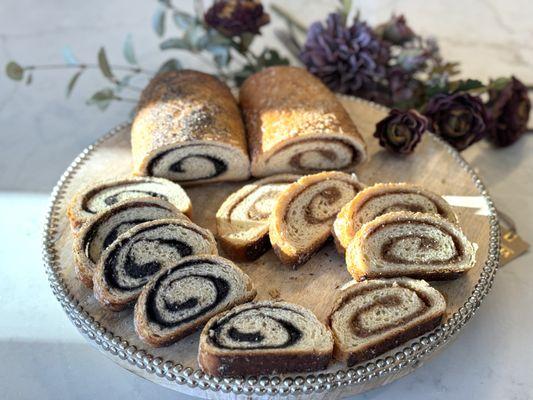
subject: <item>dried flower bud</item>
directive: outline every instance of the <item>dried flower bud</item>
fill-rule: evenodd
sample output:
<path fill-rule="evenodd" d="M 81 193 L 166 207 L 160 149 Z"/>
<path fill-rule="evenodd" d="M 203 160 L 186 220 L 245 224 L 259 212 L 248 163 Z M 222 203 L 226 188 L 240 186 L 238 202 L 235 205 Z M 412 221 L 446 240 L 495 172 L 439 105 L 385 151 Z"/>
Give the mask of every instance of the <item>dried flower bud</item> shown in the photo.
<path fill-rule="evenodd" d="M 426 107 L 424 114 L 429 120 L 429 130 L 433 132 L 445 140 L 458 150 L 462 150 L 483 138 L 487 132 L 487 125 L 488 119 L 485 108 L 480 98 L 463 92 L 459 92 L 452 94 L 439 94 L 431 98 Z"/>
<path fill-rule="evenodd" d="M 527 125 L 531 108 L 531 102 L 528 96 L 528 91 L 526 86 L 520 81 L 513 76 L 502 89 L 489 89 L 489 100 L 487 104 L 487 110 L 489 117 L 489 139 L 498 146 L 507 146 L 512 144 L 518 140 L 527 129 Z"/>
<path fill-rule="evenodd" d="M 376 130 L 373 136 L 379 139 L 380 145 L 391 151 L 402 154 L 408 154 L 412 152 L 421 139 L 422 135 L 425 131 L 427 126 L 427 121 L 424 117 L 414 110 L 402 111 L 393 108 L 386 117 L 376 124 Z"/>
<path fill-rule="evenodd" d="M 262 5 L 260 1 L 252 0 L 217 0 L 207 11 L 204 17 L 206 24 L 212 27 L 227 37 L 240 36 L 245 33 L 260 34 L 259 29 L 264 25 L 268 24 L 270 20 L 269 14 L 265 13 Z"/>
<path fill-rule="evenodd" d="M 385 23 L 378 26 L 376 30 L 381 36 L 385 40 L 393 44 L 401 45 L 415 38 L 415 34 L 411 28 L 407 25 L 405 17 L 403 15 L 395 16 L 397 15 L 392 15 L 389 21 Z"/>

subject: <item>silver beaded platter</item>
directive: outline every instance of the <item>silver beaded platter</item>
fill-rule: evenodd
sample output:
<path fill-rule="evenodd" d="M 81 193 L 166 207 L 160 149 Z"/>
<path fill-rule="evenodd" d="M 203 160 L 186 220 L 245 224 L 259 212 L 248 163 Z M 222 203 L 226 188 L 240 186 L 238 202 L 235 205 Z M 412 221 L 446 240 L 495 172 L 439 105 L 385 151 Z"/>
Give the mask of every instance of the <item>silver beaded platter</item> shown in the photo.
<path fill-rule="evenodd" d="M 448 305 L 445 321 L 434 330 L 372 360 L 350 368 L 333 362 L 327 370 L 309 374 L 273 376 L 249 376 L 231 379 L 222 379 L 209 376 L 200 371 L 196 360 L 199 333 L 194 334 L 169 347 L 155 349 L 140 341 L 134 332 L 131 309 L 116 313 L 101 309 L 89 290 L 75 279 L 72 251 L 72 235 L 66 215 L 66 205 L 75 192 L 97 179 L 129 176 L 131 167 L 128 123 L 118 126 L 82 152 L 66 170 L 53 191 L 44 229 L 43 248 L 44 263 L 52 290 L 68 317 L 88 342 L 125 369 L 168 388 L 204 398 L 281 397 L 303 395 L 315 398 L 333 398 L 360 393 L 391 382 L 415 370 L 448 345 L 472 317 L 489 291 L 499 263 L 499 225 L 493 203 L 478 176 L 455 150 L 433 135 L 426 133 L 413 155 L 406 157 L 392 155 L 380 148 L 372 135 L 375 125 L 388 112 L 385 108 L 354 98 L 342 97 L 341 100 L 368 143 L 369 160 L 358 168 L 357 173 L 361 181 L 367 183 L 404 181 L 419 184 L 442 195 L 475 197 L 486 203 L 486 213 L 480 213 L 474 208 L 454 207 L 466 236 L 479 245 L 477 265 L 457 280 L 431 283 L 447 297 Z M 344 284 L 351 281 L 343 260 L 336 252 L 332 244 L 328 244 L 307 263 L 295 271 L 282 266 L 271 250 L 254 263 L 239 263 L 240 267 L 253 279 L 258 291 L 258 299 L 280 298 L 308 307 L 323 321 Z M 193 221 L 215 231 L 215 213 L 222 201 L 245 183 L 223 183 L 185 188 L 193 203 Z"/>

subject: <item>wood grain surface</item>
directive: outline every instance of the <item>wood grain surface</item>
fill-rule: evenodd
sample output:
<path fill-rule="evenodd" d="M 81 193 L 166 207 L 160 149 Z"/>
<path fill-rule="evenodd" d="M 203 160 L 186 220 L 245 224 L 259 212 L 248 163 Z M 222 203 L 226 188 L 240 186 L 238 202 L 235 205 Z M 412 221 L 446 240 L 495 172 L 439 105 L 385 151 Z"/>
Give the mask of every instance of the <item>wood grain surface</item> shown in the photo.
<path fill-rule="evenodd" d="M 141 342 L 134 333 L 132 309 L 116 313 L 102 309 L 93 297 L 92 292 L 79 283 L 75 277 L 72 250 L 72 235 L 65 212 L 66 204 L 73 194 L 93 181 L 108 178 L 128 176 L 132 168 L 128 128 L 99 145 L 75 173 L 67 185 L 65 197 L 57 203 L 54 212 L 59 218 L 57 238 L 54 245 L 58 252 L 63 277 L 68 289 L 84 309 L 107 330 L 154 355 L 197 369 L 197 354 L 198 332 L 169 347 L 156 349 Z M 343 102 L 367 143 L 369 151 L 369 160 L 357 168 L 357 174 L 360 180 L 369 185 L 379 182 L 409 182 L 417 184 L 442 195 L 467 196 L 481 196 L 470 176 L 452 157 L 444 145 L 427 134 L 411 156 L 395 156 L 383 150 L 372 136 L 376 122 L 386 114 L 383 109 L 374 107 L 365 102 L 342 98 Z M 252 278 L 258 291 L 258 299 L 268 299 L 277 298 L 296 303 L 309 308 L 323 321 L 343 285 L 350 281 L 343 258 L 337 254 L 331 241 L 309 261 L 296 270 L 289 269 L 281 264 L 271 250 L 255 262 L 238 264 Z M 431 283 L 444 294 L 448 302 L 447 315 L 452 314 L 463 304 L 472 291 L 487 257 L 489 240 L 489 217 L 476 215 L 476 209 L 454 207 L 466 236 L 479 245 L 476 267 L 455 281 Z M 215 212 L 228 195 L 246 183 L 210 184 L 185 188 L 193 203 L 192 221 L 215 232 Z M 114 361 L 137 374 L 176 390 L 183 390 L 181 386 L 145 372 L 113 356 Z M 360 392 L 361 388 L 353 387 L 345 388 L 344 394 Z M 344 367 L 339 363 L 330 365 L 330 372 Z M 377 378 L 367 389 L 386 382 Z M 199 395 L 206 396 L 206 392 L 200 391 Z"/>

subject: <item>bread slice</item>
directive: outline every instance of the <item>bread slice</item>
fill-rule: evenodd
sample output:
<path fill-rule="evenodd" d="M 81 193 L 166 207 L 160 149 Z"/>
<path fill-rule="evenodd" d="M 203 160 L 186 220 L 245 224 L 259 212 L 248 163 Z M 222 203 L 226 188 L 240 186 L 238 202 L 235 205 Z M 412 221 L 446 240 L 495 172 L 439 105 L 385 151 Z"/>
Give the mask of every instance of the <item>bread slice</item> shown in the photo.
<path fill-rule="evenodd" d="M 273 374 L 295 372 L 309 372 L 325 369 L 332 358 L 333 342 L 331 333 L 316 317 L 312 312 L 298 305 L 280 301 L 263 301 L 245 304 L 234 308 L 211 319 L 204 328 L 200 337 L 198 360 L 201 369 L 212 376 L 231 376 Z"/>
<path fill-rule="evenodd" d="M 453 223 L 458 223 L 457 217 L 447 202 L 437 194 L 414 185 L 406 183 L 378 183 L 361 191 L 341 209 L 333 225 L 333 233 L 338 251 L 344 253 L 348 245 L 362 225 L 383 214 L 396 211 L 407 211 L 437 214 Z"/>
<path fill-rule="evenodd" d="M 140 338 L 145 342 L 153 346 L 163 346 L 168 345 L 193 332 L 215 315 L 238 304 L 252 300 L 255 296 L 256 292 L 249 277 L 245 274 L 231 261 L 215 255 L 197 255 L 183 258 L 172 266 L 161 271 L 143 288 L 135 307 L 135 329 Z"/>
<path fill-rule="evenodd" d="M 335 342 L 335 358 L 346 363 L 350 367 L 356 364 L 373 358 L 438 326 L 446 310 L 446 301 L 440 292 L 430 286 L 424 281 L 405 278 L 371 280 L 355 284 L 347 289 L 336 302 L 328 319 L 328 324 L 332 331 Z"/>
<path fill-rule="evenodd" d="M 405 276 L 432 280 L 456 278 L 460 274 L 465 272 L 475 266 L 477 245 L 470 243 L 458 226 L 434 214 L 416 213 L 402 211 L 383 215 L 363 225 L 349 245 L 346 254 L 346 263 L 349 271 L 356 280 L 372 278 Z"/>
<path fill-rule="evenodd" d="M 117 239 L 119 235 L 136 225 L 149 221 L 166 218 L 177 218 L 188 219 L 176 207 L 166 201 L 152 197 L 145 197 L 126 200 L 97 214 L 87 221 L 74 239 L 73 247 L 76 275 L 87 288 L 92 288 L 94 271 L 102 253 L 108 247 Z"/>
<path fill-rule="evenodd" d="M 220 207 L 216 214 L 217 234 L 221 246 L 231 259 L 243 261 L 254 261 L 271 248 L 268 236 L 269 220 L 274 205 L 279 193 L 300 177 L 299 175 L 284 174 L 266 178 L 244 186 L 229 196 Z"/>
<path fill-rule="evenodd" d="M 93 279 L 93 288 L 95 296 L 102 306 L 112 310 L 119 311 L 137 299 L 143 287 L 159 270 L 173 265 L 182 258 L 190 255 L 205 254 L 218 254 L 215 240 L 211 232 L 191 222 L 182 218 L 180 219 L 163 219 L 147 222 L 137 225 L 120 235 L 103 253 L 97 265 Z"/>
<path fill-rule="evenodd" d="M 190 217 L 192 213 L 192 205 L 190 199 L 181 186 L 166 179 L 150 177 L 131 177 L 123 179 L 115 179 L 95 183 L 88 187 L 78 192 L 72 199 L 67 209 L 67 214 L 70 220 L 73 230 L 78 230 L 82 224 L 95 215 L 122 201 L 142 197 L 155 197 L 167 201 L 173 205 L 181 212 Z"/>
<path fill-rule="evenodd" d="M 295 267 L 307 261 L 326 241 L 330 236 L 333 223 L 339 210 L 359 192 L 364 186 L 358 181 L 356 176 L 336 171 L 332 171 L 305 176 L 289 186 L 280 194 L 274 208 L 269 229 L 270 240 L 275 252 L 283 263 L 291 265 Z"/>

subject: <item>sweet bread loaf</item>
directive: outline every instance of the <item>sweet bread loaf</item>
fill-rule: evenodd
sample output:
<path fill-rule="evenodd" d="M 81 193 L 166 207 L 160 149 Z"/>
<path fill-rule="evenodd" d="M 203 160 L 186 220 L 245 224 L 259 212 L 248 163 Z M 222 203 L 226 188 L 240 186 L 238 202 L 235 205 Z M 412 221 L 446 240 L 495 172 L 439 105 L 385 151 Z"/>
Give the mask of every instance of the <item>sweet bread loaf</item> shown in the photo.
<path fill-rule="evenodd" d="M 122 309 L 132 302 L 136 300 L 145 284 L 160 270 L 173 265 L 181 258 L 192 255 L 205 254 L 217 254 L 216 242 L 211 232 L 185 219 L 163 219 L 147 222 L 137 225 L 120 235 L 102 254 L 97 264 L 93 279 L 93 288 L 95 296 L 102 306 L 117 311 Z"/>
<path fill-rule="evenodd" d="M 176 207 L 166 201 L 151 197 L 125 200 L 95 215 L 86 222 L 74 239 L 73 248 L 76 275 L 85 286 L 92 289 L 94 271 L 102 253 L 108 247 L 116 240 L 118 236 L 134 226 L 144 222 L 167 218 L 179 218 L 188 219 Z"/>
<path fill-rule="evenodd" d="M 158 74 L 143 91 L 131 130 L 132 154 L 135 174 L 163 177 L 181 183 L 191 183 L 244 180 L 249 177 L 249 161 L 243 123 L 238 106 L 229 88 L 215 77 L 197 71 L 181 70 Z"/>
<path fill-rule="evenodd" d="M 89 188 L 85 188 L 76 194 L 68 206 L 67 213 L 73 229 L 78 229 L 87 220 L 99 212 L 106 210 L 111 206 L 125 200 L 142 197 L 155 197 L 167 201 L 172 204 L 181 212 L 190 217 L 192 212 L 192 205 L 190 199 L 183 189 L 177 184 L 165 179 L 150 177 L 130 177 L 123 179 L 117 179 L 100 182 L 93 184 Z"/>
<path fill-rule="evenodd" d="M 383 215 L 363 225 L 347 248 L 346 261 L 349 273 L 357 280 L 369 278 L 394 277 L 403 276 L 432 280 L 449 279 L 455 278 L 460 274 L 474 267 L 477 245 L 470 243 L 458 226 L 443 218 L 433 214 L 417 213 L 402 211 Z"/>
<path fill-rule="evenodd" d="M 333 342 L 331 333 L 316 317 L 312 312 L 298 305 L 285 302 L 262 301 L 245 304 L 234 308 L 211 319 L 204 328 L 200 337 L 198 360 L 201 370 L 213 376 L 259 375 L 272 373 L 309 372 L 325 369 L 332 358 Z"/>
<path fill-rule="evenodd" d="M 268 235 L 269 219 L 278 194 L 291 183 L 298 179 L 298 175 L 285 174 L 268 177 L 245 186 L 230 195 L 222 204 L 216 214 L 217 234 L 220 244 L 229 257 L 236 260 L 252 261 L 258 258 L 271 247 Z"/>
<path fill-rule="evenodd" d="M 143 288 L 135 307 L 135 329 L 141 339 L 152 346 L 163 346 L 168 345 L 191 333 L 215 315 L 238 304 L 252 300 L 255 296 L 256 292 L 250 279 L 231 261 L 215 255 L 198 255 L 183 258 L 172 266 L 161 271 Z"/>
<path fill-rule="evenodd" d="M 328 324 L 333 334 L 335 342 L 335 358 L 346 363 L 350 367 L 356 364 L 373 358 L 436 327 L 441 321 L 446 309 L 446 302 L 441 293 L 423 281 L 405 278 L 372 280 L 355 284 L 346 290 L 336 302 L 328 319 Z"/>
<path fill-rule="evenodd" d="M 343 253 L 352 239 L 363 224 L 379 216 L 389 212 L 402 211 L 420 212 L 437 214 L 453 223 L 457 223 L 457 218 L 450 206 L 443 198 L 432 192 L 408 183 L 391 183 L 385 184 L 379 183 L 363 190 L 356 195 L 354 199 L 347 203 L 340 211 L 333 225 L 333 233 L 339 252 Z"/>
<path fill-rule="evenodd" d="M 305 176 L 289 186 L 280 194 L 274 208 L 270 222 L 269 235 L 274 250 L 283 263 L 296 266 L 308 260 L 311 255 L 321 247 L 330 236 L 333 222 L 341 207 L 353 198 L 363 187 L 354 174 L 350 175 L 342 172 L 332 171 Z"/>
<path fill-rule="evenodd" d="M 240 101 L 246 126 L 250 151 L 252 175 L 259 177 L 282 173 L 291 173 L 308 174 L 326 170 L 353 171 L 355 166 L 366 158 L 366 145 L 349 115 L 335 95 L 318 79 L 302 68 L 286 66 L 277 66 L 264 69 L 248 78 L 240 88 Z"/>

